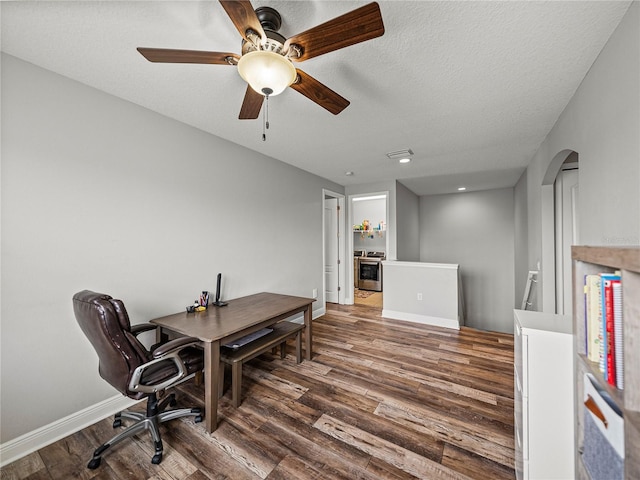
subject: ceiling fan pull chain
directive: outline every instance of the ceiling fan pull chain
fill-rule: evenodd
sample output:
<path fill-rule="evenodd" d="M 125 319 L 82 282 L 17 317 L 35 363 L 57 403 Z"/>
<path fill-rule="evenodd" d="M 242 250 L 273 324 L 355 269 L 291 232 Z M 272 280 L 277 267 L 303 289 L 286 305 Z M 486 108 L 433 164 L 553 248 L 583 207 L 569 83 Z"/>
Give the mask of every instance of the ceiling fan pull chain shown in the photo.
<path fill-rule="evenodd" d="M 269 99 L 269 95 L 265 95 L 265 108 L 263 112 L 263 135 L 262 137 L 263 141 L 266 141 L 266 130 L 269 129 L 268 111 Z"/>

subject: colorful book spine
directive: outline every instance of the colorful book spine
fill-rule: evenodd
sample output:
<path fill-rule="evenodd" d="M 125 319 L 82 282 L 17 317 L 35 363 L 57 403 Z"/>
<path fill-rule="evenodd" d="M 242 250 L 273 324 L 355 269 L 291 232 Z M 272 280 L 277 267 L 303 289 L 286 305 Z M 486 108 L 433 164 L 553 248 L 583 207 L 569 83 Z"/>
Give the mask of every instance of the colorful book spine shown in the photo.
<path fill-rule="evenodd" d="M 623 353 L 623 329 L 622 290 L 621 283 L 618 281 L 613 284 L 613 307 L 614 325 L 615 353 L 616 387 L 620 389 L 624 389 L 624 376 Z"/>
<path fill-rule="evenodd" d="M 587 319 L 587 336 L 588 338 L 587 353 L 589 361 L 600 363 L 601 350 L 600 348 L 602 339 L 600 306 L 601 296 L 601 281 L 599 275 L 587 275 L 585 279 L 585 285 L 586 307 L 585 312 Z"/>
<path fill-rule="evenodd" d="M 615 353 L 613 317 L 613 284 L 614 280 L 605 279 L 603 280 L 604 292 L 604 303 L 605 307 L 604 312 L 604 317 L 606 333 L 606 373 L 605 378 L 610 385 L 615 385 L 616 372 L 615 371 Z"/>
<path fill-rule="evenodd" d="M 620 281 L 620 274 L 600 273 L 601 281 L 601 316 L 602 344 L 602 349 L 603 353 L 600 366 L 602 372 L 605 380 L 611 385 L 615 385 L 614 348 L 613 315 L 613 302 L 611 281 Z"/>
<path fill-rule="evenodd" d="M 623 340 L 624 336 L 621 276 L 619 270 L 614 273 L 589 274 L 584 276 L 584 296 L 585 352 L 589 361 L 596 363 L 606 382 L 619 389 L 624 389 L 624 363 Z"/>

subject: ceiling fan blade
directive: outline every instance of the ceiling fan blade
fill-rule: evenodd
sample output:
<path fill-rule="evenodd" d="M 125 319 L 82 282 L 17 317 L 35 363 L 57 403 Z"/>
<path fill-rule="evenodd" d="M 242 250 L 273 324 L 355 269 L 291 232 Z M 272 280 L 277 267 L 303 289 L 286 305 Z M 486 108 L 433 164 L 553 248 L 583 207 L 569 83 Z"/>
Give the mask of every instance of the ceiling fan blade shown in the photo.
<path fill-rule="evenodd" d="M 379 6 L 376 2 L 373 2 L 294 36 L 285 41 L 285 52 L 292 43 L 298 45 L 303 51 L 298 59 L 291 58 L 295 61 L 302 61 L 384 35 L 384 27 Z"/>
<path fill-rule="evenodd" d="M 263 101 L 265 97 L 254 90 L 248 84 L 243 102 L 239 116 L 239 119 L 256 119 L 259 115 L 262 105 Z"/>
<path fill-rule="evenodd" d="M 171 63 L 185 63 L 208 64 L 217 64 L 232 65 L 236 64 L 240 57 L 233 53 L 201 51 L 148 48 L 140 47 L 136 49 L 148 60 L 152 62 Z M 234 63 L 230 63 L 228 59 L 233 59 Z"/>
<path fill-rule="evenodd" d="M 252 30 L 259 34 L 262 39 L 266 39 L 264 31 L 251 3 L 249 0 L 245 0 L 231 1 L 221 0 L 219 1 L 240 34 L 245 40 L 250 41 L 252 40 L 247 36 L 247 30 Z"/>
<path fill-rule="evenodd" d="M 350 103 L 350 102 L 317 80 L 299 69 L 296 69 L 298 76 L 297 81 L 290 86 L 292 88 L 335 115 L 343 111 Z"/>

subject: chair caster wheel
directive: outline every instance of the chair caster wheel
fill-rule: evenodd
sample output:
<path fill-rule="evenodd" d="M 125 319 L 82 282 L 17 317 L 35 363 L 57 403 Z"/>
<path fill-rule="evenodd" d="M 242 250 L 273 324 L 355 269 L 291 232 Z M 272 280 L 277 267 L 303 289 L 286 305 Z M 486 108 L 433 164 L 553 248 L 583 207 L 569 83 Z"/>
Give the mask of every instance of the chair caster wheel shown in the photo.
<path fill-rule="evenodd" d="M 118 428 L 122 426 L 122 422 L 120 418 L 118 418 L 113 421 L 113 429 Z"/>
<path fill-rule="evenodd" d="M 204 420 L 203 419 L 202 415 L 197 415 L 199 416 L 194 417 L 194 423 L 200 423 Z"/>
<path fill-rule="evenodd" d="M 152 464 L 156 464 L 157 465 L 161 463 L 162 459 L 162 453 L 158 453 L 154 455 L 151 461 Z"/>
<path fill-rule="evenodd" d="M 177 404 L 177 402 L 175 398 L 172 398 L 169 403 L 170 408 L 171 407 L 175 407 Z"/>
<path fill-rule="evenodd" d="M 101 462 L 101 457 L 97 457 L 99 458 L 94 458 L 88 463 L 87 468 L 92 469 L 92 470 L 97 468 L 100 466 Z"/>

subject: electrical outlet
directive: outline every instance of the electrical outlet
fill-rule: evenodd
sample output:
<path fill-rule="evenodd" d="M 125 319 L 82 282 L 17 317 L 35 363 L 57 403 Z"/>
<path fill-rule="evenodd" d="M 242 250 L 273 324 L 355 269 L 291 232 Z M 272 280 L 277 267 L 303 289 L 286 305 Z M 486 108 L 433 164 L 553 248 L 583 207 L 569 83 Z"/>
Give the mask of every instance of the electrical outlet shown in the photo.
<path fill-rule="evenodd" d="M 313 298 L 317 298 L 318 294 L 318 290 L 314 288 L 312 291 L 312 296 Z"/>
<path fill-rule="evenodd" d="M 417 299 L 418 301 L 422 301 L 422 293 L 417 293 Z"/>

